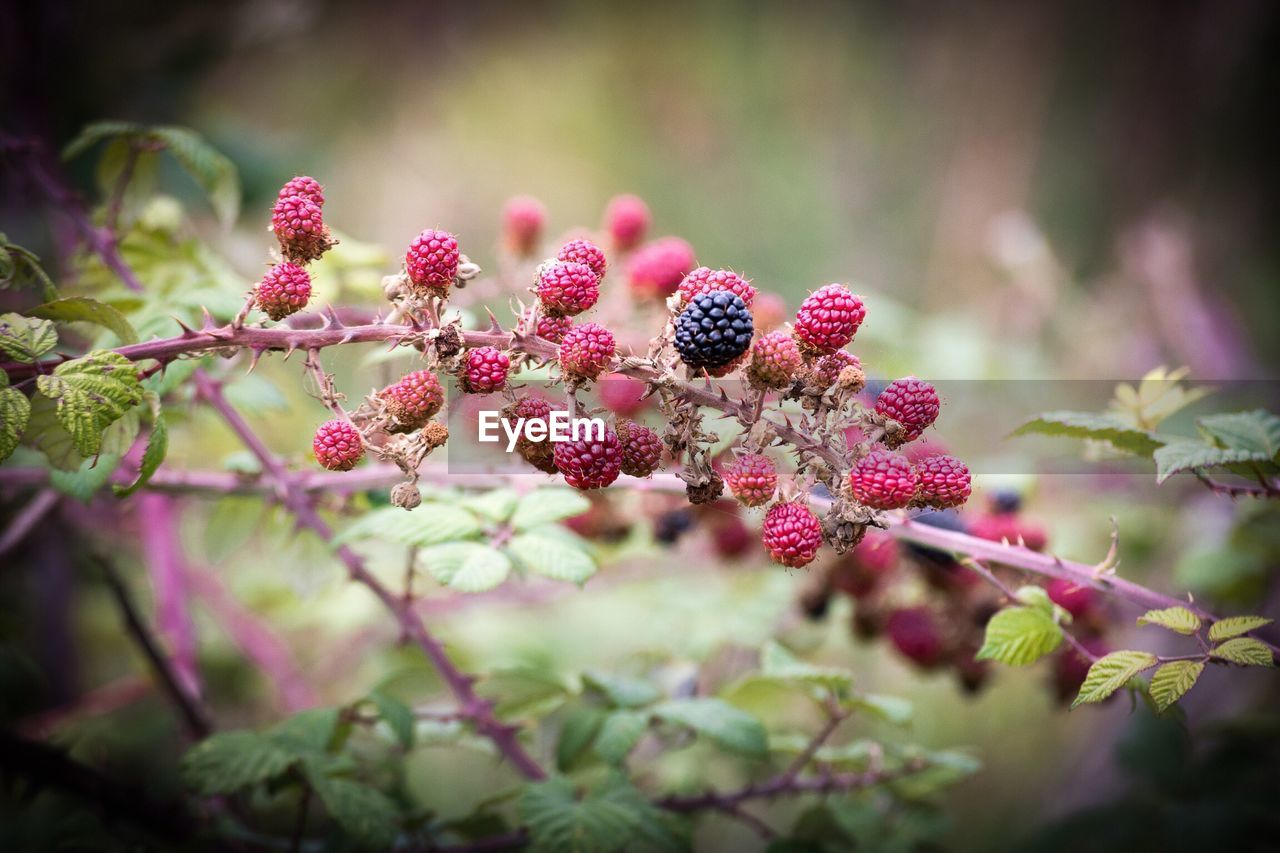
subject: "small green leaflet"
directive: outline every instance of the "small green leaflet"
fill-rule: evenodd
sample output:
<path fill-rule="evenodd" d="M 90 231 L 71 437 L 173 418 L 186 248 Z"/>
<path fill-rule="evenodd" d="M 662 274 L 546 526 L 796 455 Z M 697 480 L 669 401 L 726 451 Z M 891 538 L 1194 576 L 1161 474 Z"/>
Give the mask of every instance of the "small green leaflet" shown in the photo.
<path fill-rule="evenodd" d="M 158 396 L 151 392 L 147 392 L 147 399 L 150 404 L 152 427 L 140 464 L 138 476 L 133 483 L 127 486 L 114 486 L 116 496 L 125 497 L 132 494 L 148 482 L 164 460 L 168 445 L 168 430 Z"/>
<path fill-rule="evenodd" d="M 656 830 L 646 825 L 658 818 L 652 806 L 640 798 L 629 796 L 623 785 L 609 782 L 579 799 L 572 782 L 564 777 L 555 777 L 546 781 L 527 785 L 520 799 L 518 809 L 521 822 L 529 828 L 531 849 L 537 853 L 610 853 Z"/>
<path fill-rule="evenodd" d="M 504 553 L 484 544 L 473 542 L 452 542 L 425 549 L 418 554 L 418 562 L 427 569 L 439 583 L 464 592 L 481 592 L 496 587 L 506 580 L 511 570 L 511 561 Z"/>
<path fill-rule="evenodd" d="M 1249 450 L 1221 448 L 1195 439 L 1177 439 L 1170 442 L 1155 452 L 1154 457 L 1157 468 L 1157 483 L 1162 484 L 1177 473 L 1198 468 L 1221 466 L 1236 463 L 1255 461 L 1266 461 L 1270 458 Z"/>
<path fill-rule="evenodd" d="M 295 755 L 271 742 L 268 738 L 250 731 L 233 731 L 212 735 L 188 751 L 181 761 L 181 772 L 184 783 L 198 794 L 209 796 L 233 793 L 249 786 L 268 780 L 285 772 L 297 760 Z"/>
<path fill-rule="evenodd" d="M 22 392 L 9 386 L 8 375 L 0 370 L 0 462 L 9 457 L 18 445 L 21 437 L 27 426 L 31 410 L 31 403 Z"/>
<path fill-rule="evenodd" d="M 52 350 L 57 343 L 57 334 L 53 323 L 48 320 L 27 317 L 14 313 L 0 314 L 0 350 L 14 360 L 24 363 L 33 363 L 42 355 Z"/>
<path fill-rule="evenodd" d="M 817 666 L 801 661 L 775 641 L 770 641 L 761 649 L 761 674 L 755 678 L 800 684 L 813 688 L 818 688 L 818 692 L 825 695 L 829 692 L 841 696 L 847 695 L 853 684 L 853 675 L 850 671 L 834 667 Z"/>
<path fill-rule="evenodd" d="M 595 755 L 608 764 L 615 765 L 621 764 L 639 741 L 649 726 L 649 715 L 643 711 L 627 710 L 618 710 L 610 713 L 603 721 L 593 747 Z"/>
<path fill-rule="evenodd" d="M 1134 676 L 1157 663 L 1157 657 L 1147 652 L 1126 650 L 1113 652 L 1104 656 L 1092 664 L 1076 698 L 1072 705 L 1072 709 L 1084 703 L 1094 703 L 1103 701 L 1129 682 Z"/>
<path fill-rule="evenodd" d="M 1108 442 L 1118 450 L 1141 456 L 1151 456 L 1165 442 L 1153 433 L 1133 427 L 1114 415 L 1082 412 L 1058 411 L 1044 413 L 1016 429 L 1011 436 L 1038 434 L 1098 440 Z"/>
<path fill-rule="evenodd" d="M 138 342 L 138 335 L 132 326 L 122 313 L 112 306 L 88 297 L 79 296 L 54 300 L 38 307 L 29 312 L 31 316 L 62 322 L 88 322 L 105 328 L 115 334 L 122 344 L 132 344 Z"/>
<path fill-rule="evenodd" d="M 1262 408 L 1251 411 L 1207 416 L 1197 421 L 1201 431 L 1228 449 L 1247 450 L 1265 459 L 1274 459 L 1280 455 L 1280 418 Z"/>
<path fill-rule="evenodd" d="M 1250 616 L 1246 615 L 1221 619 L 1209 627 L 1208 640 L 1215 642 L 1244 634 L 1248 632 L 1272 623 L 1272 619 L 1259 616 Z"/>
<path fill-rule="evenodd" d="M 574 709 L 566 717 L 557 742 L 556 763 L 559 770 L 563 772 L 570 769 L 592 744 L 607 713 L 600 709 L 588 706 Z"/>
<path fill-rule="evenodd" d="M 1137 620 L 1138 626 L 1149 625 L 1156 625 L 1181 634 L 1189 636 L 1195 634 L 1201 626 L 1201 620 L 1197 615 L 1186 607 L 1175 606 L 1158 610 L 1150 610 Z"/>
<path fill-rule="evenodd" d="M 1211 650 L 1212 657 L 1226 660 L 1237 664 L 1270 667 L 1274 666 L 1273 654 L 1268 646 L 1259 640 L 1249 637 L 1236 637 L 1225 641 Z"/>
<path fill-rule="evenodd" d="M 998 611 L 987 623 L 983 645 L 974 658 L 978 660 L 993 659 L 1012 666 L 1022 666 L 1030 664 L 1053 651 L 1061 644 L 1063 637 L 1061 628 L 1046 609 L 1039 606 L 1011 606 Z"/>
<path fill-rule="evenodd" d="M 862 694 L 852 701 L 852 706 L 864 712 L 869 713 L 895 726 L 903 726 L 910 722 L 915 711 L 911 701 L 900 697 L 877 694 Z"/>
<path fill-rule="evenodd" d="M 542 525 L 586 512 L 590 507 L 590 502 L 575 490 L 564 488 L 542 488 L 521 497 L 509 521 L 516 530 L 523 532 Z"/>
<path fill-rule="evenodd" d="M 763 757 L 767 752 L 767 736 L 763 725 L 751 715 L 719 699 L 712 698 L 670 699 L 652 708 L 654 716 L 666 722 L 687 726 L 709 737 L 724 749 L 755 757 Z"/>
<path fill-rule="evenodd" d="M 112 351 L 98 350 L 78 359 L 60 364 L 52 374 L 38 377 L 37 386 L 44 395 L 56 401 L 58 420 L 71 436 L 79 453 L 86 457 L 96 455 L 101 447 L 103 432 L 126 412 L 142 401 L 143 391 L 132 361 Z"/>
<path fill-rule="evenodd" d="M 612 705 L 620 707 L 639 707 L 650 704 L 660 698 L 662 694 L 656 686 L 645 680 L 612 674 L 588 671 L 581 676 L 584 686 L 603 695 Z"/>
<path fill-rule="evenodd" d="M 334 821 L 354 840 L 364 848 L 374 850 L 387 850 L 393 846 L 397 835 L 400 816 L 395 803 L 379 791 L 361 782 L 327 775 L 320 761 L 306 760 L 302 763 L 309 783 Z"/>
<path fill-rule="evenodd" d="M 596 573 L 597 567 L 592 557 L 580 548 L 562 538 L 550 536 L 544 533 L 531 532 L 517 535 L 507 545 L 508 551 L 531 571 L 557 580 L 581 584 Z"/>
<path fill-rule="evenodd" d="M 389 727 L 403 747 L 410 749 L 414 746 L 416 720 L 412 709 L 398 698 L 382 690 L 373 690 L 367 698 L 376 706 L 380 718 Z"/>
<path fill-rule="evenodd" d="M 1204 663 L 1200 661 L 1174 661 L 1160 666 L 1152 676 L 1149 692 L 1159 711 L 1163 711 L 1176 702 L 1194 685 L 1204 669 Z"/>
<path fill-rule="evenodd" d="M 484 530 L 474 514 L 460 507 L 442 503 L 425 501 L 418 508 L 410 512 L 394 507 L 388 507 L 370 512 L 345 529 L 334 541 L 335 545 L 366 539 L 376 539 L 425 547 L 479 536 Z"/>

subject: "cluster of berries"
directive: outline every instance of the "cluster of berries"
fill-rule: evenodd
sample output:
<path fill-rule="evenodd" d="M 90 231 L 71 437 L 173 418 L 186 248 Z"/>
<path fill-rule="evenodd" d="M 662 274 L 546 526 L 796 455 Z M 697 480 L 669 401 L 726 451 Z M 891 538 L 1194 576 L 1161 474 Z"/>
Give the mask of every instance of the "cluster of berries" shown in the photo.
<path fill-rule="evenodd" d="M 287 182 L 280 190 L 272 210 L 271 229 L 277 239 L 284 261 L 273 265 L 254 289 L 254 303 L 273 320 L 280 320 L 304 308 L 310 299 L 312 288 L 311 278 L 305 268 L 308 263 L 321 257 L 335 242 L 323 220 L 322 210 L 324 203 L 323 187 L 312 177 L 298 176 Z"/>
<path fill-rule="evenodd" d="M 508 200 L 503 210 L 503 241 L 505 249 L 517 258 L 531 258 L 535 256 L 547 226 L 547 209 L 538 199 L 528 196 L 517 196 Z M 647 204 L 636 195 L 619 195 L 611 200 L 605 209 L 603 228 L 613 252 L 620 255 L 630 252 L 642 242 L 650 226 L 651 214 Z"/>

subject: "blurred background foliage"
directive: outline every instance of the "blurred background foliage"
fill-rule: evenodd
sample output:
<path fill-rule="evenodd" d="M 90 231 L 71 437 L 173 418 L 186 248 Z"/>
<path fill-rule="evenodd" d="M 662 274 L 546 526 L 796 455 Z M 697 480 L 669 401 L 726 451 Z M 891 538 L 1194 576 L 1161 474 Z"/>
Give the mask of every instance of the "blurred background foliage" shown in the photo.
<path fill-rule="evenodd" d="M 656 231 L 690 239 L 702 263 L 736 268 L 796 306 L 809 288 L 850 279 L 869 301 L 869 318 L 854 348 L 877 374 L 962 379 L 1130 378 L 1160 364 L 1189 365 L 1192 380 L 1272 379 L 1278 354 L 1277 131 L 1268 120 L 1280 80 L 1280 9 L 1267 2 L 884 4 L 493 2 L 348 4 L 285 0 L 213 3 L 9 2 L 0 14 L 0 113 L 4 126 L 65 143 L 88 121 L 109 118 L 190 125 L 238 166 L 245 204 L 237 226 L 222 230 L 195 185 L 167 169 L 157 179 L 182 205 L 147 210 L 158 233 L 180 225 L 218 247 L 218 258 L 184 258 L 171 284 L 181 305 L 228 304 L 262 271 L 269 204 L 284 178 L 312 173 L 326 184 L 327 218 L 345 243 L 319 266 L 325 298 L 370 304 L 406 242 L 425 226 L 449 227 L 481 266 L 495 267 L 500 205 L 511 194 L 534 194 L 549 206 L 554 231 L 595 226 L 609 196 L 634 191 L 653 207 Z M 1150 841 L 1142 829 L 1181 814 L 1164 849 L 1215 836 L 1218 825 L 1274 804 L 1276 731 L 1274 678 L 1267 672 L 1213 670 L 1183 705 L 1202 746 L 1193 751 L 1181 720 L 1149 720 L 1120 701 L 1068 715 L 1057 710 L 1043 673 L 1003 670 L 981 696 L 963 697 L 948 677 L 917 674 L 877 647 L 851 641 L 846 602 L 821 626 L 802 622 L 792 604 L 805 579 L 750 556 L 716 568 L 706 539 L 686 540 L 671 560 L 642 531 L 610 551 L 609 570 L 624 580 L 538 602 L 497 594 L 431 616 L 467 666 L 517 667 L 557 677 L 660 659 L 676 682 L 774 636 L 855 670 L 862 688 L 913 698 L 918 711 L 908 737 L 930 747 L 973 746 L 984 772 L 948 795 L 946 846 L 981 850 L 1023 838 L 1035 849 L 1080 849 L 1080 831 L 1107 850 Z M 325 547 L 254 501 L 184 502 L 184 549 L 283 635 L 324 703 L 350 702 L 381 682 L 410 699 L 436 687 L 420 658 L 394 647 L 395 633 L 366 594 L 349 587 Z M 1083 560 L 1102 557 L 1112 514 L 1122 527 L 1122 573 L 1275 615 L 1276 511 L 1228 501 L 1176 481 L 1157 491 L 1149 473 L 1093 475 L 992 477 L 979 482 L 978 502 L 997 484 L 1022 488 L 1058 551 Z M 62 637 L 35 657 L 65 663 L 40 675 L 17 656 L 0 661 L 6 719 L 25 718 L 88 686 L 122 683 L 140 671 L 105 592 L 59 575 L 35 585 L 36 607 L 5 610 L 5 637 Z M 174 766 L 153 744 L 176 733 L 154 694 L 113 713 L 59 728 L 58 739 L 166 786 Z M 295 367 L 272 362 L 230 388 L 276 450 L 299 459 L 319 407 L 298 388 Z M 258 726 L 279 716 L 272 691 L 214 624 L 200 619 L 201 669 L 220 721 Z M 506 776 L 484 755 L 460 765 L 455 753 L 419 748 L 407 764 L 408 784 L 443 812 L 460 814 Z M 69 271 L 54 249 L 62 223 L 31 216 L 29 190 L 0 172 L 0 221 L 12 240 L 40 251 L 57 278 Z M 196 408 L 173 438 L 169 466 L 241 465 L 232 436 Z M 352 397 L 379 383 L 361 354 L 333 366 Z M 704 752 L 674 752 L 657 771 L 667 780 L 707 769 Z M 73 543 L 46 540 L 31 565 L 62 566 Z M 403 553 L 372 549 L 376 569 L 391 582 L 400 575 Z M 767 717 L 796 711 L 745 693 L 734 700 Z M 170 306 L 155 306 L 140 332 L 166 335 Z M 12 572 L 3 580 L 10 601 L 35 581 Z M 81 186 L 92 186 L 93 157 L 74 162 Z M 996 430 L 979 443 L 1011 453 Z M 114 531 L 121 552 L 131 550 L 130 531 Z"/>

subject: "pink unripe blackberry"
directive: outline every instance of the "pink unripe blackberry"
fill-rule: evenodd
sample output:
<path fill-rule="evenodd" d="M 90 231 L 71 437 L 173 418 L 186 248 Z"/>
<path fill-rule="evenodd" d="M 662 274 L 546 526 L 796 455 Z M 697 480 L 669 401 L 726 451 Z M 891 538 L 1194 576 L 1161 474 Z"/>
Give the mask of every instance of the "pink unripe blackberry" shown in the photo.
<path fill-rule="evenodd" d="M 785 301 L 780 295 L 766 291 L 757 293 L 752 309 L 757 330 L 763 332 L 770 332 L 782 325 L 788 318 L 788 314 Z"/>
<path fill-rule="evenodd" d="M 747 308 L 751 308 L 756 295 L 756 289 L 745 279 L 730 270 L 714 270 L 707 267 L 698 267 L 687 274 L 678 286 L 682 301 L 686 303 L 703 294 L 719 290 L 728 290 L 741 298 Z"/>
<path fill-rule="evenodd" d="M 681 281 L 696 265 L 696 260 L 692 247 L 684 240 L 674 237 L 665 237 L 637 249 L 627 264 L 627 276 L 629 288 L 635 299 L 664 299 L 677 291 Z"/>
<path fill-rule="evenodd" d="M 404 429 L 413 430 L 423 426 L 440 411 L 444 400 L 444 391 L 437 377 L 430 370 L 419 370 L 410 373 L 380 391 L 379 396 L 385 403 L 388 411 Z"/>
<path fill-rule="evenodd" d="M 849 476 L 852 493 L 857 501 L 868 507 L 885 510 L 903 508 L 909 505 L 914 495 L 916 487 L 914 473 L 910 464 L 902 454 L 885 450 L 874 450 L 855 464 Z"/>
<path fill-rule="evenodd" d="M 595 379 L 608 368 L 616 352 L 616 342 L 612 333 L 601 325 L 594 323 L 586 323 L 572 327 L 566 332 L 558 348 L 558 357 L 561 370 L 567 376 L 584 379 Z"/>
<path fill-rule="evenodd" d="M 945 647 L 940 629 L 934 616 L 928 607 L 899 608 L 890 614 L 885 625 L 885 632 L 892 645 L 905 657 L 922 668 L 931 669 L 942 663 L 945 656 Z"/>
<path fill-rule="evenodd" d="M 545 264 L 539 269 L 536 292 L 545 313 L 549 315 L 574 316 L 593 307 L 599 297 L 599 278 L 588 265 L 578 262 L 557 261 Z"/>
<path fill-rule="evenodd" d="M 753 536 L 751 531 L 739 516 L 732 515 L 725 517 L 721 517 L 712 527 L 712 543 L 717 555 L 723 559 L 729 559 L 741 556 L 750 548 L 753 542 Z"/>
<path fill-rule="evenodd" d="M 549 424 L 552 407 L 548 401 L 537 397 L 522 396 L 502 410 L 503 420 L 510 424 L 512 429 L 518 429 L 521 419 L 526 422 L 539 421 Z M 536 441 L 528 438 L 525 430 L 520 430 L 518 434 L 516 450 L 523 459 L 537 469 L 550 474 L 557 473 L 553 459 L 554 444 L 547 437 Z"/>
<path fill-rule="evenodd" d="M 615 481 L 621 472 L 623 452 L 620 440 L 613 428 L 605 427 L 603 440 L 595 440 L 594 436 L 583 435 L 580 439 L 554 443 L 554 464 L 569 485 L 582 490 L 606 487 Z"/>
<path fill-rule="evenodd" d="M 272 267 L 256 286 L 254 295 L 257 306 L 273 320 L 279 320 L 305 307 L 311 295 L 311 279 L 305 269 L 291 262 L 283 262 Z"/>
<path fill-rule="evenodd" d="M 503 212 L 503 226 L 504 240 L 508 249 L 515 254 L 524 257 L 532 255 L 536 249 L 546 224 L 546 209 L 540 201 L 530 196 L 516 196 L 506 202 Z"/>
<path fill-rule="evenodd" d="M 445 296 L 456 278 L 460 261 L 460 254 L 457 239 L 449 232 L 427 228 L 412 241 L 406 253 L 405 262 L 410 282 L 415 292 L 422 296 Z"/>
<path fill-rule="evenodd" d="M 860 542 L 832 568 L 832 585 L 855 599 L 864 599 L 881 586 L 885 578 L 892 574 L 900 558 L 900 552 L 896 541 L 891 535 L 870 529 Z"/>
<path fill-rule="evenodd" d="M 851 367 L 861 369 L 861 363 L 857 356 L 844 350 L 837 350 L 815 360 L 812 366 L 811 375 L 815 384 L 824 388 L 829 388 L 839 382 L 845 369 Z M 865 385 L 865 375 L 863 379 Z"/>
<path fill-rule="evenodd" d="M 937 419 L 941 403 L 935 389 L 931 384 L 910 376 L 895 380 L 885 387 L 876 400 L 875 409 L 877 413 L 902 425 L 904 434 L 895 437 L 891 432 L 886 432 L 885 443 L 893 446 L 916 439 Z"/>
<path fill-rule="evenodd" d="M 771 500 L 777 488 L 778 478 L 776 467 L 771 459 L 761 454 L 744 454 L 736 458 L 725 468 L 723 476 L 726 484 L 737 499 L 746 506 L 753 507 L 763 505 Z"/>
<path fill-rule="evenodd" d="M 629 421 L 623 420 L 617 424 L 617 434 L 621 443 L 623 454 L 621 466 L 622 473 L 636 477 L 650 477 L 658 468 L 661 461 L 663 447 L 661 439 L 657 433 L 649 427 Z"/>
<path fill-rule="evenodd" d="M 591 241 L 584 239 L 578 239 L 566 243 L 560 250 L 557 256 L 557 260 L 565 262 L 574 262 L 584 264 L 589 267 L 598 279 L 604 279 L 607 267 L 607 263 L 604 252 Z"/>
<path fill-rule="evenodd" d="M 1090 587 L 1064 579 L 1052 579 L 1046 587 L 1049 598 L 1076 618 L 1080 618 L 1093 608 L 1097 602 L 1096 592 Z"/>
<path fill-rule="evenodd" d="M 822 541 L 822 525 L 816 515 L 804 504 L 792 502 L 776 503 L 767 511 L 763 525 L 762 540 L 773 561 L 788 567 L 797 568 L 808 564 L 815 558 Z"/>
<path fill-rule="evenodd" d="M 322 185 L 314 178 L 307 176 L 297 176 L 286 182 L 278 194 L 278 201 L 293 196 L 302 196 L 309 199 L 319 207 L 323 207 L 325 201 Z"/>
<path fill-rule="evenodd" d="M 560 343 L 567 332 L 574 325 L 572 317 L 540 314 L 538 318 L 536 329 L 536 335 L 554 343 Z"/>
<path fill-rule="evenodd" d="M 635 247 L 643 240 L 651 222 L 651 215 L 647 204 L 636 195 L 620 195 L 613 198 L 606 207 L 604 226 L 614 245 L 619 249 L 624 251 Z"/>
<path fill-rule="evenodd" d="M 815 355 L 830 353 L 847 345 L 854 337 L 867 312 L 862 300 L 841 284 L 829 284 L 814 292 L 803 301 L 797 313 L 794 331 L 797 341 L 807 353 Z"/>
<path fill-rule="evenodd" d="M 748 369 L 748 377 L 753 384 L 761 387 L 779 389 L 787 388 L 794 382 L 803 365 L 803 360 L 798 347 L 790 335 L 780 331 L 775 331 L 757 338 L 752 345 L 750 365 Z"/>
<path fill-rule="evenodd" d="M 615 414 L 624 417 L 630 417 L 646 407 L 648 400 L 645 396 L 649 386 L 646 382 L 621 374 L 611 374 L 601 381 L 598 389 L 602 404 Z"/>
<path fill-rule="evenodd" d="M 272 211 L 272 230 L 286 259 L 301 264 L 317 259 L 334 244 L 324 222 L 320 206 L 307 196 L 291 195 L 277 200 Z"/>
<path fill-rule="evenodd" d="M 505 385 L 510 365 L 510 360 L 506 353 L 492 346 L 486 346 L 469 350 L 464 357 L 463 371 L 460 378 L 462 388 L 466 393 L 487 394 L 501 390 Z"/>
<path fill-rule="evenodd" d="M 959 460 L 947 455 L 937 455 L 924 458 L 913 465 L 916 481 L 915 502 L 936 508 L 943 509 L 962 506 L 971 494 L 971 476 L 968 468 Z"/>
<path fill-rule="evenodd" d="M 358 430 L 349 422 L 343 419 L 333 419 L 323 423 L 317 428 L 313 441 L 313 451 L 317 460 L 324 468 L 335 471 L 346 471 L 352 469 L 362 458 L 364 451 L 363 440 Z"/>

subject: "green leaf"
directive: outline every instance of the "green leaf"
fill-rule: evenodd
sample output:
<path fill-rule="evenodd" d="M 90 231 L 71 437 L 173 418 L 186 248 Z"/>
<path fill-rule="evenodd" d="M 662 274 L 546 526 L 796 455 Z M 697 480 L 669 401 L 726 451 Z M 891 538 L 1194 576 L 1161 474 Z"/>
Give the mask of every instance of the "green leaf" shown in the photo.
<path fill-rule="evenodd" d="M 1265 617 L 1245 615 L 1221 619 L 1209 627 L 1208 638 L 1211 642 L 1215 642 L 1244 634 L 1248 632 L 1272 623 L 1274 620 Z"/>
<path fill-rule="evenodd" d="M 339 713 L 336 708 L 314 708 L 299 712 L 277 724 L 265 734 L 274 743 L 298 757 L 327 753 L 334 743 L 338 729 Z"/>
<path fill-rule="evenodd" d="M 0 370 L 0 462 L 8 458 L 19 444 L 21 436 L 27 427 L 31 412 L 31 402 L 22 392 L 8 386 L 8 376 Z"/>
<path fill-rule="evenodd" d="M 1138 626 L 1149 625 L 1157 625 L 1177 633 L 1190 636 L 1196 633 L 1202 624 L 1198 616 L 1186 607 L 1176 606 L 1163 609 L 1149 611 L 1137 619 Z"/>
<path fill-rule="evenodd" d="M 483 529 L 475 515 L 461 507 L 435 502 L 425 502 L 410 513 L 395 507 L 388 507 L 368 513 L 343 531 L 334 541 L 335 545 L 366 539 L 396 542 L 424 547 L 471 538 L 483 533 Z"/>
<path fill-rule="evenodd" d="M 1179 700 L 1196 682 L 1204 668 L 1204 662 L 1184 660 L 1167 663 L 1159 667 L 1152 676 L 1149 692 L 1158 710 L 1163 711 Z"/>
<path fill-rule="evenodd" d="M 64 471 L 77 471 L 86 459 L 78 451 L 71 435 L 62 425 L 58 419 L 56 402 L 46 397 L 38 394 L 30 400 L 30 414 L 24 440 L 29 444 L 44 453 L 53 468 Z"/>
<path fill-rule="evenodd" d="M 212 735 L 188 751 L 181 761 L 181 773 L 184 783 L 196 793 L 206 796 L 229 794 L 280 775 L 294 763 L 296 757 L 259 734 L 248 731 L 233 731 Z"/>
<path fill-rule="evenodd" d="M 394 802 L 381 792 L 363 783 L 348 779 L 327 776 L 318 762 L 308 761 L 303 764 L 308 781 L 329 814 L 344 832 L 364 850 L 387 850 L 392 848 L 399 833 L 400 814 Z"/>
<path fill-rule="evenodd" d="M 533 491 L 521 498 L 511 518 L 511 524 L 519 531 L 526 531 L 538 526 L 580 514 L 590 508 L 589 500 L 576 491 L 568 488 L 544 488 Z"/>
<path fill-rule="evenodd" d="M 386 723 L 404 748 L 410 749 L 414 746 L 416 718 L 412 710 L 406 703 L 382 690 L 373 690 L 368 697 L 378 710 L 379 717 Z"/>
<path fill-rule="evenodd" d="M 496 523 L 506 522 L 512 515 L 520 498 L 517 492 L 512 489 L 498 488 L 481 494 L 467 497 L 462 500 L 462 505 L 484 518 Z"/>
<path fill-rule="evenodd" d="M 1103 701 L 1129 682 L 1134 676 L 1157 663 L 1157 658 L 1150 653 L 1139 651 L 1117 651 L 1104 656 L 1092 664 L 1076 698 L 1072 704 L 1073 708 L 1085 703 L 1094 703 Z"/>
<path fill-rule="evenodd" d="M 846 695 L 853 685 L 853 675 L 850 671 L 838 668 L 812 665 L 798 659 L 777 642 L 769 641 L 761 650 L 761 675 L 766 678 L 787 682 L 804 684 L 842 696 Z"/>
<path fill-rule="evenodd" d="M 63 148 L 62 155 L 63 160 L 70 160 L 79 156 L 99 142 L 116 137 L 138 135 L 146 131 L 146 127 L 136 123 L 110 120 L 91 123 L 83 128 L 79 134 Z"/>
<path fill-rule="evenodd" d="M 142 400 L 143 392 L 132 361 L 112 351 L 98 350 L 78 359 L 60 364 L 51 375 L 38 376 L 37 385 L 41 392 L 57 402 L 57 417 L 74 441 L 77 451 L 84 456 L 94 456 L 101 448 L 103 431 Z"/>
<path fill-rule="evenodd" d="M 634 803 L 611 796 L 588 795 L 579 801 L 572 783 L 563 777 L 555 777 L 546 781 L 527 785 L 520 799 L 518 809 L 521 823 L 528 827 L 530 838 L 530 849 L 536 853 L 610 853 L 626 846 L 628 840 L 634 838 L 640 827 L 641 820 Z"/>
<path fill-rule="evenodd" d="M 558 672 L 547 667 L 529 663 L 494 669 L 479 685 L 478 690 L 482 695 L 496 700 L 495 714 L 504 719 L 521 719 L 544 716 L 560 706 L 576 691 L 576 686 Z"/>
<path fill-rule="evenodd" d="M 145 450 L 141 459 L 137 478 L 128 486 L 114 486 L 116 496 L 125 497 L 132 494 L 147 483 L 162 463 L 167 453 L 168 441 L 168 428 L 157 397 L 150 393 L 152 416 L 152 427 Z"/>
<path fill-rule="evenodd" d="M 153 137 L 165 143 L 168 150 L 183 168 L 205 192 L 220 222 L 225 226 L 233 225 L 239 210 L 241 193 L 237 170 L 233 162 L 214 148 L 200 135 L 190 129 L 179 127 L 157 127 L 150 133 Z"/>
<path fill-rule="evenodd" d="M 88 322 L 108 329 L 125 345 L 137 343 L 138 335 L 132 326 L 122 313 L 112 306 L 88 297 L 78 296 L 60 299 L 41 305 L 30 312 L 31 316 L 53 321 L 68 322 Z"/>
<path fill-rule="evenodd" d="M 1275 665 L 1272 652 L 1268 646 L 1255 638 L 1247 637 L 1236 637 L 1225 641 L 1211 650 L 1212 657 L 1230 661 L 1238 664 L 1271 667 Z"/>
<path fill-rule="evenodd" d="M 122 459 L 118 454 L 102 453 L 95 458 L 83 460 L 75 471 L 66 471 L 54 469 L 50 471 L 50 484 L 59 492 L 74 498 L 84 503 L 90 502 L 94 495 L 108 483 Z"/>
<path fill-rule="evenodd" d="M 584 685 L 604 695 L 611 704 L 620 707 L 641 707 L 652 703 L 661 697 L 661 691 L 649 681 L 611 674 L 590 671 L 581 674 Z"/>
<path fill-rule="evenodd" d="M 1175 474 L 1192 469 L 1221 466 L 1236 463 L 1254 461 L 1267 461 L 1271 458 L 1251 450 L 1221 448 L 1193 439 L 1178 439 L 1167 444 L 1155 452 L 1154 456 L 1157 468 L 1157 484 L 1162 484 Z"/>
<path fill-rule="evenodd" d="M 33 363 L 41 356 L 53 349 L 57 342 L 57 334 L 52 321 L 31 317 L 27 317 L 14 313 L 0 314 L 0 350 L 14 360 L 24 363 Z"/>
<path fill-rule="evenodd" d="M 453 542 L 426 548 L 418 554 L 418 562 L 427 569 L 439 583 L 464 592 L 481 592 L 498 586 L 508 577 L 511 567 L 510 559 L 501 552 L 487 545 L 473 542 Z"/>
<path fill-rule="evenodd" d="M 591 707 L 579 707 L 567 715 L 558 740 L 556 757 L 557 767 L 562 772 L 571 769 L 576 762 L 591 745 L 601 727 L 606 715 L 604 711 Z"/>
<path fill-rule="evenodd" d="M 755 757 L 761 757 L 767 753 L 767 735 L 761 723 L 751 715 L 719 699 L 711 698 L 671 699 L 654 707 L 651 712 L 662 721 L 686 726 L 709 737 L 724 749 Z"/>
<path fill-rule="evenodd" d="M 581 584 L 596 573 L 597 567 L 590 555 L 568 542 L 541 534 L 525 533 L 514 537 L 507 545 L 507 550 L 533 572 L 558 580 Z"/>
<path fill-rule="evenodd" d="M 1062 629 L 1047 611 L 1037 606 L 1011 606 L 998 611 L 987 623 L 983 645 L 974 657 L 978 660 L 992 659 L 1013 666 L 1023 666 L 1033 663 L 1058 648 L 1063 638 Z"/>
<path fill-rule="evenodd" d="M 877 694 L 861 694 L 852 701 L 853 707 L 873 715 L 893 725 L 900 726 L 906 725 L 912 718 L 914 711 L 912 702 L 904 698 Z"/>
<path fill-rule="evenodd" d="M 601 760 L 611 765 L 617 765 L 623 762 L 649 727 L 649 715 L 645 712 L 633 710 L 617 710 L 612 712 L 605 718 L 595 739 L 594 752 Z"/>
<path fill-rule="evenodd" d="M 1201 430 L 1228 449 L 1235 450 L 1246 450 L 1269 459 L 1275 459 L 1280 453 L 1280 418 L 1262 408 L 1251 411 L 1207 416 L 1197 421 Z"/>
<path fill-rule="evenodd" d="M 1089 439 L 1108 442 L 1118 450 L 1140 456 L 1149 457 L 1165 443 L 1152 432 L 1135 428 L 1113 415 L 1081 412 L 1057 411 L 1045 413 L 1015 429 L 1011 436 L 1038 434 Z"/>

